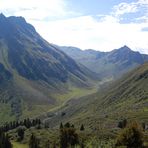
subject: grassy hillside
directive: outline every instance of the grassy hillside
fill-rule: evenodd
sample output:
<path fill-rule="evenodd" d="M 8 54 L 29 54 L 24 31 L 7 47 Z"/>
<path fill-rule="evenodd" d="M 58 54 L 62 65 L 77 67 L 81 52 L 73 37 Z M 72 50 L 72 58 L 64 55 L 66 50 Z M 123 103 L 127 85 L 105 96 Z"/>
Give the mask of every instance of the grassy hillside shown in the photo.
<path fill-rule="evenodd" d="M 76 98 L 70 99 L 67 103 L 60 107 L 51 111 L 46 114 L 39 116 L 42 120 L 42 124 L 39 128 L 38 126 L 25 129 L 25 136 L 22 142 L 17 142 L 17 129 L 10 130 L 8 133 L 11 138 L 12 143 L 15 148 L 21 147 L 24 148 L 28 147 L 30 135 L 31 136 L 32 132 L 40 142 L 39 143 L 40 147 L 45 148 L 47 147 L 47 145 L 59 147 L 60 139 L 59 141 L 60 133 L 59 126 L 61 122 L 63 123 L 69 122 L 75 125 L 76 131 L 79 136 L 80 145 L 82 141 L 85 146 L 89 148 L 102 146 L 104 148 L 114 148 L 118 135 L 122 130 L 118 127 L 118 123 L 124 119 L 127 119 L 128 124 L 132 121 L 137 121 L 141 124 L 143 123 L 148 124 L 148 105 L 147 107 L 148 99 L 148 63 L 145 64 L 137 68 L 120 79 L 116 81 L 109 85 L 108 83 L 104 85 L 100 86 L 100 90 L 96 93 L 84 96 L 80 98 Z M 148 140 L 147 142 L 148 134 L 148 130 L 142 130 L 144 143 L 145 148 L 148 146 Z M 85 128 L 84 131 L 80 131 L 80 127 L 83 124 Z M 81 146 L 77 146 L 78 148 Z"/>
<path fill-rule="evenodd" d="M 140 67 L 137 68 L 120 79 L 109 85 L 103 85 L 97 93 L 93 94 L 77 99 L 73 99 L 68 102 L 61 108 L 56 111 L 48 113 L 45 122 L 49 122 L 51 126 L 53 126 L 58 125 L 61 121 L 65 122 L 68 121 L 72 121 L 72 123 L 75 123 L 79 125 L 83 123 L 91 130 L 96 129 L 102 129 L 102 130 L 106 129 L 111 130 L 111 129 L 117 127 L 118 122 L 123 119 L 125 118 L 128 120 L 138 120 L 139 122 L 143 122 L 148 123 L 148 105 L 147 107 L 148 99 L 148 63 L 146 63 Z M 64 113 L 64 116 L 61 114 Z M 113 127 L 110 129 L 109 128 L 109 127 Z"/>

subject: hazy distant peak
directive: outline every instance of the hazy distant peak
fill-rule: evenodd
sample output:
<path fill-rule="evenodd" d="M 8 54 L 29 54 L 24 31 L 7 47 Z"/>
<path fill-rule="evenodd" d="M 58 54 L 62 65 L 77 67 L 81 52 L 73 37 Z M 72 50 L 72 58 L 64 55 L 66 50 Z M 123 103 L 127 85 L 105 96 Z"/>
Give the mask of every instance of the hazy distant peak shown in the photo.
<path fill-rule="evenodd" d="M 0 13 L 0 19 L 1 17 L 4 18 L 5 17 L 3 13 Z"/>
<path fill-rule="evenodd" d="M 131 52 L 131 49 L 126 45 L 125 45 L 122 47 L 118 49 L 123 50 L 130 50 Z"/>
<path fill-rule="evenodd" d="M 2 22 L 7 20 L 7 17 L 6 19 L 5 14 L 4 16 L 2 12 L 0 15 L 0 21 Z"/>
<path fill-rule="evenodd" d="M 129 51 L 134 52 L 126 45 L 124 45 L 124 46 L 118 49 L 113 50 L 113 53 L 115 51 L 116 52 L 120 51 L 123 52 L 131 52 Z"/>

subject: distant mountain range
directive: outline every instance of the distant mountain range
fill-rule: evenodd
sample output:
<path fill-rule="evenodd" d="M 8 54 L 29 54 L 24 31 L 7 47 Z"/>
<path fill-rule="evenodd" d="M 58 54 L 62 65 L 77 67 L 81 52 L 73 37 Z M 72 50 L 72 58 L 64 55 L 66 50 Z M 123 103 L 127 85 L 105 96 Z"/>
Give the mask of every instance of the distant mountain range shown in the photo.
<path fill-rule="evenodd" d="M 5 102 L 7 106 L 7 109 L 12 115 L 17 114 L 19 117 L 22 113 L 22 108 L 26 108 L 27 105 L 31 106 L 27 110 L 31 111 L 32 105 L 51 105 L 56 104 L 56 100 L 53 96 L 61 93 L 65 93 L 74 88 L 88 88 L 92 86 L 92 81 L 97 79 L 96 78 L 95 74 L 82 65 L 77 63 L 70 57 L 56 47 L 50 44 L 46 41 L 38 34 L 33 26 L 27 23 L 23 17 L 16 17 L 12 16 L 10 17 L 6 17 L 2 14 L 0 14 L 0 98 L 1 102 Z"/>
<path fill-rule="evenodd" d="M 88 68 L 94 72 L 98 73 L 101 77 L 111 77 L 116 78 L 122 74 L 126 73 L 127 71 L 132 69 L 148 61 L 148 55 L 139 53 L 139 52 L 132 51 L 129 47 L 125 46 L 118 49 L 113 50 L 110 52 L 103 52 L 97 51 L 90 49 L 86 50 L 82 50 L 78 48 L 73 47 L 69 47 L 63 46 L 65 47 L 61 47 L 61 50 L 65 52 L 66 54 L 70 56 L 75 60 L 84 65 Z"/>

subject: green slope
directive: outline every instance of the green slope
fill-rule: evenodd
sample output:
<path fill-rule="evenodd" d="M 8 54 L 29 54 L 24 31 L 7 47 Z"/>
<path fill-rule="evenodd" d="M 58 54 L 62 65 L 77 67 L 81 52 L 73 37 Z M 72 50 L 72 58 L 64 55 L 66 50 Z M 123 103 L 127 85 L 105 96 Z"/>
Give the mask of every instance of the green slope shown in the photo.
<path fill-rule="evenodd" d="M 58 110 L 57 110 L 55 116 L 53 113 L 53 117 L 47 118 L 44 120 L 47 122 L 49 121 L 50 125 L 54 126 L 60 124 L 61 120 L 63 122 L 70 121 L 76 124 L 80 124 L 84 123 L 89 129 L 93 130 L 94 128 L 99 129 L 97 128 L 113 130 L 111 129 L 117 127 L 117 123 L 122 119 L 125 118 L 129 120 L 138 120 L 138 121 L 147 123 L 148 121 L 148 63 L 145 63 L 145 64 L 137 68 L 120 79 L 111 84 L 106 85 L 102 86 L 98 92 L 92 95 L 93 94 L 78 99 L 74 99 L 69 101 L 64 107 Z M 61 117 L 61 115 L 64 111 L 65 115 Z M 51 115 L 51 113 L 48 114 Z"/>

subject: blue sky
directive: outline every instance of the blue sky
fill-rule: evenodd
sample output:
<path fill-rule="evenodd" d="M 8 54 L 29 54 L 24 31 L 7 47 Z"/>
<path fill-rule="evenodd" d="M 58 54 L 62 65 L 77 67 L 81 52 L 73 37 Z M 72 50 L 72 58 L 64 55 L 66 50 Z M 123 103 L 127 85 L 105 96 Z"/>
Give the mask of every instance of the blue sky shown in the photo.
<path fill-rule="evenodd" d="M 87 49 L 89 48 L 104 51 L 108 51 L 113 49 L 118 48 L 126 44 L 128 46 L 134 50 L 139 51 L 143 53 L 148 53 L 148 0 L 12 0 L 0 0 L 0 8 L 1 12 L 8 16 L 14 15 L 17 16 L 23 16 L 30 23 L 34 25 L 36 29 L 48 42 L 60 45 L 73 46 L 78 47 L 82 49 Z"/>
<path fill-rule="evenodd" d="M 95 15 L 102 14 L 106 15 L 104 14 L 109 14 L 111 12 L 114 5 L 118 5 L 120 3 L 125 2 L 129 3 L 127 2 L 133 2 L 133 0 L 70 0 L 68 1 L 68 5 L 69 5 L 71 10 L 80 12 L 84 15 Z"/>

